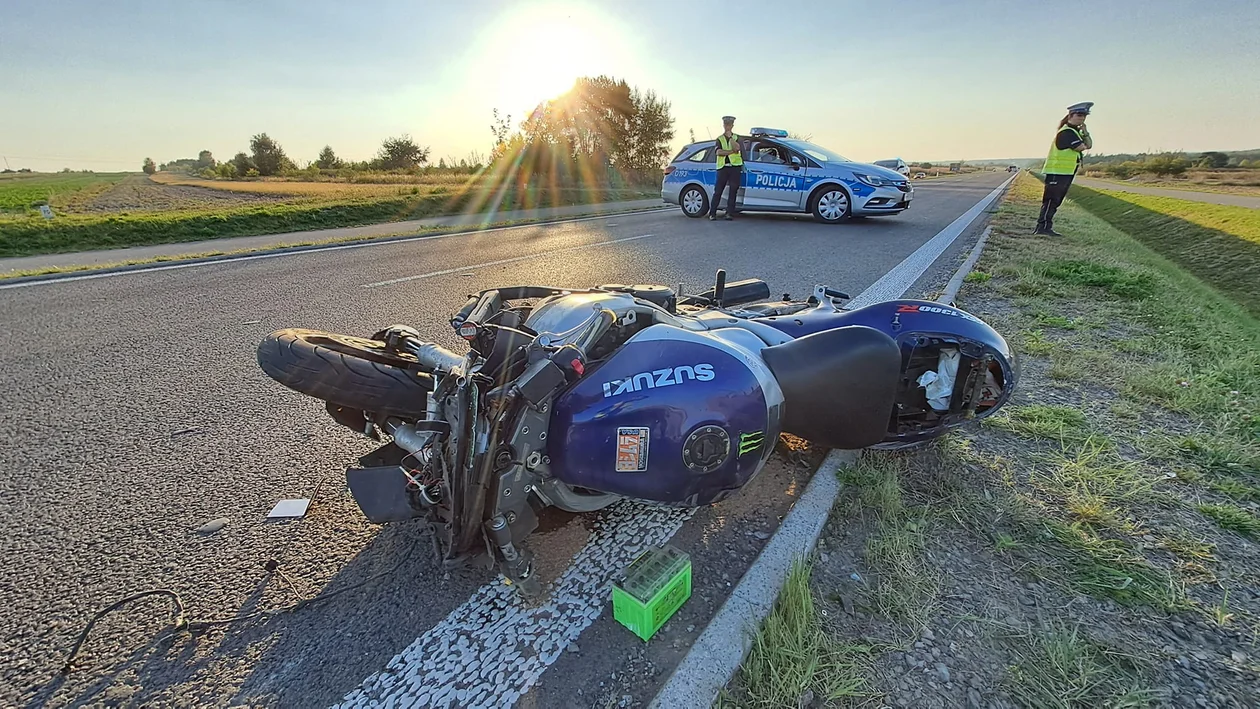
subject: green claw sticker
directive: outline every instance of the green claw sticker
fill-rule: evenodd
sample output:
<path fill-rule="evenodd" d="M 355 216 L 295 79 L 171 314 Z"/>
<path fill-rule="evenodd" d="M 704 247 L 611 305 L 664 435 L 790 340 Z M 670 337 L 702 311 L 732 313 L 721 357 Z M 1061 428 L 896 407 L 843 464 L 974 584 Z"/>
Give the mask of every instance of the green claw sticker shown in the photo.
<path fill-rule="evenodd" d="M 741 433 L 739 441 L 738 456 L 742 456 L 757 450 L 763 445 L 765 437 L 765 433 L 761 431 L 749 433 Z"/>

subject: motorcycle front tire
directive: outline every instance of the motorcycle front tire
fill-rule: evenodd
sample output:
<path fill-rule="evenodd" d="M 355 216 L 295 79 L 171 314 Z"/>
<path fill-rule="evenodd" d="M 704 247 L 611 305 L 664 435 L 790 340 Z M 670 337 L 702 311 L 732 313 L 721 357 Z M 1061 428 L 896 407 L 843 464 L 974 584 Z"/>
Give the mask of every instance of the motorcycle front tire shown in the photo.
<path fill-rule="evenodd" d="M 269 377 L 295 391 L 342 407 L 413 420 L 426 418 L 427 397 L 434 387 L 431 375 L 414 370 L 406 357 L 386 351 L 383 342 L 303 329 L 285 329 L 271 333 L 257 347 L 257 363 Z"/>

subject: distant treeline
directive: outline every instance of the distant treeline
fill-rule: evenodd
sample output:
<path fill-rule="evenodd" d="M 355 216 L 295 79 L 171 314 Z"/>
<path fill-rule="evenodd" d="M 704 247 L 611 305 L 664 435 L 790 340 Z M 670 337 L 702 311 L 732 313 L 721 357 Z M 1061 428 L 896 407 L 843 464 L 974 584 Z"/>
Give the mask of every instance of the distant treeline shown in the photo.
<path fill-rule="evenodd" d="M 1171 152 L 1127 154 L 1093 155 L 1086 153 L 1083 160 L 1083 168 L 1088 171 L 1102 172 L 1115 177 L 1125 178 L 1144 173 L 1160 176 L 1181 174 L 1192 168 L 1218 170 L 1260 168 L 1260 149 L 1241 151 L 1208 151 L 1200 153 Z"/>
<path fill-rule="evenodd" d="M 630 87 L 624 80 L 603 76 L 579 78 L 566 94 L 537 105 L 526 119 L 514 128 L 510 115 L 501 116 L 496 108 L 490 128 L 494 138 L 489 158 L 475 152 L 460 160 L 441 158 L 436 165 L 430 164 L 430 148 L 417 143 L 409 135 L 387 138 L 371 161 L 344 161 L 327 144 L 315 159 L 299 166 L 285 152 L 280 144 L 263 132 L 250 139 L 249 151 L 240 151 L 229 160 L 217 161 L 210 150 L 202 150 L 196 158 L 180 158 L 159 164 L 146 157 L 142 168 L 147 175 L 162 171 L 180 172 L 212 179 L 234 180 L 276 176 L 302 180 L 341 179 L 351 181 L 384 174 L 419 175 L 434 172 L 480 174 L 524 185 L 616 187 L 659 180 L 674 134 L 670 103 L 652 92 Z"/>

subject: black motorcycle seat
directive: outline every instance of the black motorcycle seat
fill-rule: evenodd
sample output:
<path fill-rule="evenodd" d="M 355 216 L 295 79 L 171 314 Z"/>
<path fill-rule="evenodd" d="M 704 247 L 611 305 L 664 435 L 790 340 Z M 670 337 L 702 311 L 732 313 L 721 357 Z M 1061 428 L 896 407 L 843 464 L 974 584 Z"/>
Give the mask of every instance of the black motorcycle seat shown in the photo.
<path fill-rule="evenodd" d="M 809 335 L 761 350 L 763 358 L 774 375 L 785 397 L 781 425 L 783 431 L 831 448 L 854 450 L 880 443 L 887 434 L 894 405 L 901 371 L 901 355 L 897 343 L 885 333 L 866 326 L 846 326 Z"/>

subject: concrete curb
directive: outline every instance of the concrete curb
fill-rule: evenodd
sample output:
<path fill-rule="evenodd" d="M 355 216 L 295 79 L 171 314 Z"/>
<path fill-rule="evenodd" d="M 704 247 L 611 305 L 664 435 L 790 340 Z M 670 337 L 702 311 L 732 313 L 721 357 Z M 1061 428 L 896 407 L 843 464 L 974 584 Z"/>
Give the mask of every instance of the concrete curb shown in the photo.
<path fill-rule="evenodd" d="M 21 284 L 39 283 L 136 271 L 155 270 L 177 266 L 187 266 L 344 248 L 498 231 L 525 227 L 578 222 L 631 214 L 669 211 L 673 206 L 663 205 L 659 207 L 647 207 L 615 211 L 595 212 L 589 214 L 554 219 L 524 220 L 494 227 L 470 229 L 466 226 L 422 232 L 402 233 L 396 235 L 329 241 L 300 245 L 254 249 L 211 256 L 182 258 L 177 256 L 162 260 L 147 261 L 142 263 L 82 268 L 52 273 L 24 276 L 0 277 L 0 289 Z"/>
<path fill-rule="evenodd" d="M 942 294 L 936 301 L 951 306 L 955 306 L 955 300 L 965 278 L 978 260 L 992 230 L 992 226 L 987 226 L 966 261 L 962 264 L 946 286 Z"/>
<path fill-rule="evenodd" d="M 730 595 L 666 681 L 662 690 L 649 705 L 649 709 L 672 709 L 678 707 L 709 707 L 742 663 L 758 626 L 771 611 L 792 563 L 798 556 L 810 554 L 825 525 L 841 487 L 837 474 L 841 467 L 857 460 L 858 452 L 832 450 L 815 473 L 806 489 Z"/>

